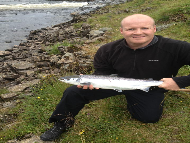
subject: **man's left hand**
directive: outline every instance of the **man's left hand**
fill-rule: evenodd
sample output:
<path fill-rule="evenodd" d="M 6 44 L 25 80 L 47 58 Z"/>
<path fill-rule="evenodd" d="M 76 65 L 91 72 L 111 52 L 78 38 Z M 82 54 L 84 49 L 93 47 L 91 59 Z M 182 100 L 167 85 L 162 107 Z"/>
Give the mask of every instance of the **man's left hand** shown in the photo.
<path fill-rule="evenodd" d="M 176 83 L 172 78 L 164 78 L 160 80 L 164 82 L 162 84 L 157 87 L 162 88 L 163 88 L 167 90 L 171 90 L 175 91 L 179 89 L 180 89 L 178 85 Z"/>

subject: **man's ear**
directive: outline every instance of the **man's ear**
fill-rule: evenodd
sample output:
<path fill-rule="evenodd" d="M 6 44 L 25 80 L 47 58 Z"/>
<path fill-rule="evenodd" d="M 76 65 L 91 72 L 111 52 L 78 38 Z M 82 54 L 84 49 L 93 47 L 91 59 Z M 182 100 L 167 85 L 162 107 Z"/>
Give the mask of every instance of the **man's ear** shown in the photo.
<path fill-rule="evenodd" d="M 157 31 L 156 26 L 155 24 L 154 26 L 154 32 L 156 32 Z"/>
<path fill-rule="evenodd" d="M 123 34 L 123 30 L 121 26 L 120 29 L 120 33 Z"/>

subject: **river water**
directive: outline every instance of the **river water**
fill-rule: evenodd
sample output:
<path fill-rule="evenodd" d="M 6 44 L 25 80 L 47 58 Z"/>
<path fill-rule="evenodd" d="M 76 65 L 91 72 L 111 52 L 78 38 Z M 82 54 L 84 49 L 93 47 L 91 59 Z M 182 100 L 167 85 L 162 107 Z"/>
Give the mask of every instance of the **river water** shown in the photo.
<path fill-rule="evenodd" d="M 61 1 L 33 0 L 0 0 L 0 51 L 13 47 L 15 45 L 17 45 L 23 41 L 25 41 L 27 36 L 31 30 L 34 30 L 66 22 L 72 19 L 70 15 L 71 12 L 77 11 L 80 7 L 85 6 L 89 3 L 85 2 L 73 2 Z"/>
<path fill-rule="evenodd" d="M 106 5 L 112 5 L 126 2 L 129 0 L 94 0 L 91 2 L 72 2 L 60 0 L 0 0 L 0 51 L 11 48 L 15 45 L 19 45 L 20 43 L 25 41 L 31 30 L 35 30 L 52 26 L 57 24 L 64 23 L 68 21 L 72 20 L 72 18 L 70 14 L 74 12 L 85 13 L 95 10 L 99 7 L 102 7 Z M 83 0 L 86 1 L 88 0 Z"/>

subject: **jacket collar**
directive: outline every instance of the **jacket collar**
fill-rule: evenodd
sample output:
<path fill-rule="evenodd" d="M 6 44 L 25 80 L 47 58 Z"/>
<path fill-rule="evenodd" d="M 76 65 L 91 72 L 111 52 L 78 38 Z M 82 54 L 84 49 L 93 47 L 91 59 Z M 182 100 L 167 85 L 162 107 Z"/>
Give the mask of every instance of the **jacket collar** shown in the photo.
<path fill-rule="evenodd" d="M 137 49 L 145 49 L 150 46 L 158 42 L 158 37 L 156 36 L 155 35 L 153 39 L 147 46 L 143 47 Z M 125 44 L 127 48 L 131 48 L 127 45 L 127 43 L 125 39 Z"/>

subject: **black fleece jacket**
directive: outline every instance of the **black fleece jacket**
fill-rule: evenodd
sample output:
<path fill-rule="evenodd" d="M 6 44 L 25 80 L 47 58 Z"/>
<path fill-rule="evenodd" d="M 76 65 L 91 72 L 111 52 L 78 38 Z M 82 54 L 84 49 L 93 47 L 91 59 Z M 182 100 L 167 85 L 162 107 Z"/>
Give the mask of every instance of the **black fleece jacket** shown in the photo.
<path fill-rule="evenodd" d="M 103 75 L 118 74 L 118 76 L 122 77 L 140 79 L 147 79 L 151 78 L 155 80 L 159 80 L 163 78 L 172 78 L 177 83 L 180 88 L 184 88 L 185 87 L 190 86 L 190 75 L 179 77 L 174 77 L 177 75 L 178 71 L 182 66 L 186 65 L 190 65 L 190 43 L 185 42 L 183 41 L 175 40 L 156 35 L 154 39 L 159 39 L 152 44 L 150 44 L 146 47 L 135 50 L 129 48 L 126 43 L 126 39 L 122 39 L 106 44 L 99 48 L 94 58 L 94 66 L 95 70 L 94 74 L 99 75 Z"/>

